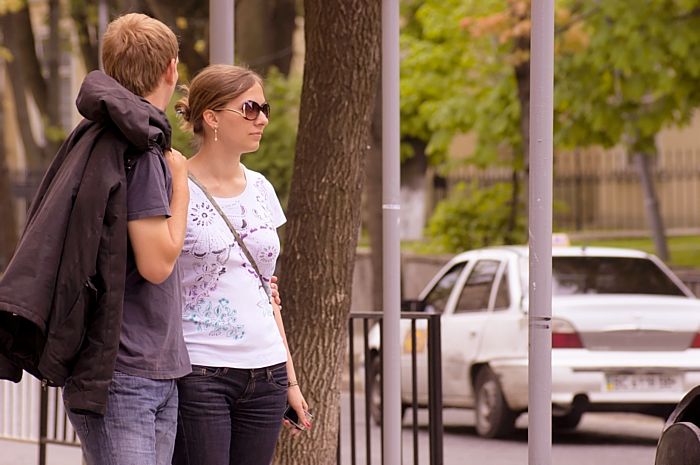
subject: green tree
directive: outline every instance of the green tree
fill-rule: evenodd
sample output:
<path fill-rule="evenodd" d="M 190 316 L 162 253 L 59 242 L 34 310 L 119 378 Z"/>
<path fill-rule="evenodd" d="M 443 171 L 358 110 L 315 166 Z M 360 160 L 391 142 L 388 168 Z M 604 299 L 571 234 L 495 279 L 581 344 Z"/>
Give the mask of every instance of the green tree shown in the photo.
<path fill-rule="evenodd" d="M 607 147 L 622 144 L 637 167 L 645 199 L 648 220 L 658 255 L 663 259 L 669 258 L 662 218 L 649 164 L 657 155 L 656 136 L 665 126 L 687 124 L 700 103 L 700 66 L 694 56 L 694 44 L 700 43 L 700 2 L 696 0 L 653 0 L 641 2 L 631 9 L 626 1 L 609 1 L 587 5 L 579 47 L 565 50 L 559 56 L 555 86 L 558 116 L 557 133 L 560 144 L 567 146 L 601 145 Z"/>

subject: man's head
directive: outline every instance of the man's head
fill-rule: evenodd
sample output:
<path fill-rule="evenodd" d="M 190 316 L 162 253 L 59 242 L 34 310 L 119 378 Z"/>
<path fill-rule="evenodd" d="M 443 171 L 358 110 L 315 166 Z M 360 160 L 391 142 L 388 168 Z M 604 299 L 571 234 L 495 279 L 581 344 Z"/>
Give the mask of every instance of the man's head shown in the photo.
<path fill-rule="evenodd" d="M 111 22 L 108 26 L 103 37 L 102 46 L 102 59 L 105 72 L 134 94 L 144 97 L 154 92 L 160 84 L 169 66 L 173 65 L 173 60 L 177 61 L 178 53 L 178 43 L 175 35 L 170 28 L 158 20 L 142 14 L 132 13 L 120 17 Z"/>

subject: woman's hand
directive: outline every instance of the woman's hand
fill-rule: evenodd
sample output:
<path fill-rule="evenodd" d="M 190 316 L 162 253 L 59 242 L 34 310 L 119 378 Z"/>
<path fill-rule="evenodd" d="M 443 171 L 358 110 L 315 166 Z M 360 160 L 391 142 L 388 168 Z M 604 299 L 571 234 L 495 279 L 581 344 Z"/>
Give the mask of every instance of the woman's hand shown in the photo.
<path fill-rule="evenodd" d="M 302 394 L 298 384 L 289 387 L 288 394 L 288 404 L 294 409 L 301 424 L 307 429 L 312 429 L 312 422 L 307 418 L 306 413 L 310 409 Z M 294 437 L 303 431 L 298 429 L 287 420 L 282 421 L 284 425 Z"/>

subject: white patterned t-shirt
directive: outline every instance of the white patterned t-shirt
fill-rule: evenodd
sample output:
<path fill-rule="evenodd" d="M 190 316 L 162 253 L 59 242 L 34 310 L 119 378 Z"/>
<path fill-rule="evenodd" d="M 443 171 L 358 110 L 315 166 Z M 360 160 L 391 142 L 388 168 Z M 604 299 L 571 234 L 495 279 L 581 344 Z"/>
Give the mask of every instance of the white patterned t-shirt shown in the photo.
<path fill-rule="evenodd" d="M 180 264 L 183 276 L 184 307 L 183 312 L 183 332 L 192 365 L 241 368 L 259 368 L 287 361 L 286 350 L 276 323 L 266 290 L 227 225 L 200 189 L 189 179 L 190 197 L 187 228 Z M 281 245 L 276 230 L 286 219 L 273 187 L 266 178 L 259 173 L 244 168 L 247 182 L 243 192 L 235 197 L 215 199 L 241 237 L 254 259 L 267 285 L 274 272 Z"/>

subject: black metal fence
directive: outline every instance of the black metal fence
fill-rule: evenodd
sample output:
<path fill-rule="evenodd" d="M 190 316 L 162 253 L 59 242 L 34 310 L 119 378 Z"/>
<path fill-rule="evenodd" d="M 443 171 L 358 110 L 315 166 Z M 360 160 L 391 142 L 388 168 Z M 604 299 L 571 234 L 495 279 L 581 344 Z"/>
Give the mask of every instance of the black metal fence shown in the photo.
<path fill-rule="evenodd" d="M 341 435 L 339 430 L 337 465 L 379 464 L 383 462 L 381 408 L 384 397 L 382 385 L 382 372 L 385 361 L 381 349 L 382 313 L 368 313 L 351 313 L 348 326 L 349 346 L 349 412 L 345 415 L 341 410 L 341 417 L 349 417 L 349 434 Z M 429 451 L 427 463 L 431 465 L 443 465 L 442 388 L 440 314 L 401 312 L 401 319 L 411 323 L 403 347 L 405 360 L 395 360 L 390 363 L 401 363 L 403 369 L 408 362 L 410 373 L 410 390 L 402 385 L 402 415 L 410 411 L 411 419 L 410 435 L 402 434 L 403 441 L 409 440 L 411 444 L 410 451 L 404 448 L 404 463 L 417 465 L 421 463 L 418 412 L 419 408 L 428 408 L 428 439 Z M 419 373 L 418 368 L 418 336 L 418 323 L 425 320 L 426 343 L 427 373 Z M 427 380 L 428 405 L 419 403 L 418 392 L 419 379 Z M 349 438 L 350 462 L 344 462 L 341 452 L 342 444 L 341 437 Z M 375 321 L 378 326 L 378 334 L 370 335 L 371 326 Z M 358 383 L 356 376 L 360 371 L 364 373 L 363 383 Z M 358 369 L 355 359 L 359 353 L 363 370 Z M 360 337 L 356 337 L 356 325 L 361 327 Z M 375 447 L 379 449 L 379 454 L 372 454 Z M 358 341 L 362 346 L 356 350 Z"/>

